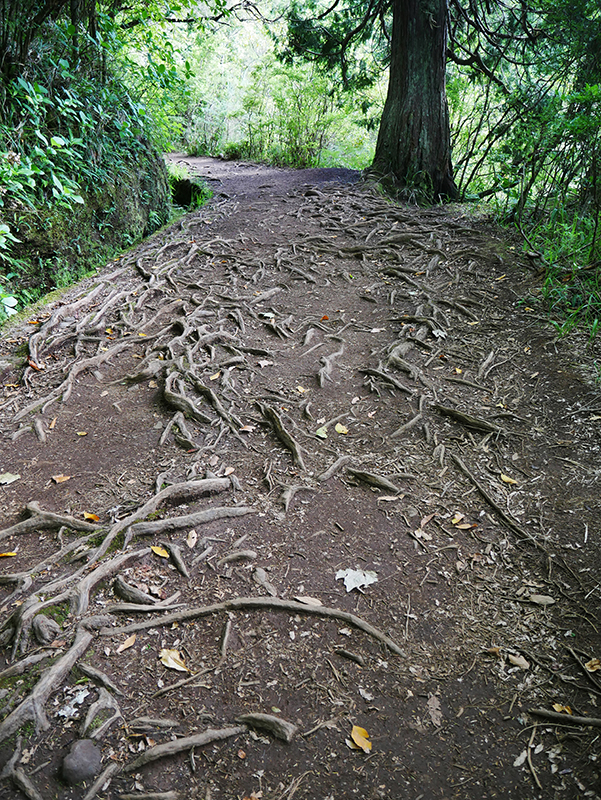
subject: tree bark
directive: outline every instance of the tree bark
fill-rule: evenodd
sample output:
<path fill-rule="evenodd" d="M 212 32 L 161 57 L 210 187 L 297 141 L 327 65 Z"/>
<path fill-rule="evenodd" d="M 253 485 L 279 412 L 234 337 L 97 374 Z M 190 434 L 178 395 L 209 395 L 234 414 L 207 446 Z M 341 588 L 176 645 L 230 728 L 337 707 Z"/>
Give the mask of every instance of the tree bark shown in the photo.
<path fill-rule="evenodd" d="M 445 75 L 448 18 L 447 13 L 447 0 L 392 0 L 393 22 L 388 93 L 381 120 L 375 155 L 371 170 L 378 175 L 391 175 L 401 187 L 415 190 L 418 196 L 432 200 L 457 197 L 457 188 L 453 179 L 450 151 L 450 134 Z"/>

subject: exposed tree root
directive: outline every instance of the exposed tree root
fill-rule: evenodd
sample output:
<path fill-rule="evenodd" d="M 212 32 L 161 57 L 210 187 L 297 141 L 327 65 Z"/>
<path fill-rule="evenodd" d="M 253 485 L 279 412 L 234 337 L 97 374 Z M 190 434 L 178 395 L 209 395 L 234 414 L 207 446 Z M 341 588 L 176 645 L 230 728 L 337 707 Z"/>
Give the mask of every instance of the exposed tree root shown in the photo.
<path fill-rule="evenodd" d="M 18 730 L 21 726 L 30 721 L 34 722 L 37 731 L 49 729 L 50 725 L 45 713 L 44 707 L 49 697 L 62 683 L 66 676 L 85 652 L 94 638 L 95 631 L 111 619 L 107 617 L 95 616 L 83 620 L 77 627 L 75 638 L 69 650 L 44 672 L 30 694 L 22 702 L 19 706 L 12 711 L 0 725 L 0 743 L 4 742 Z"/>
<path fill-rule="evenodd" d="M 246 726 L 236 726 L 217 730 L 209 729 L 207 731 L 178 739 L 149 748 L 139 757 L 125 767 L 124 772 L 130 774 L 138 770 L 143 766 L 164 757 L 171 756 L 193 748 L 198 747 L 238 735 L 247 731 Z"/>
<path fill-rule="evenodd" d="M 398 655 L 405 656 L 405 652 L 391 639 L 384 633 L 361 618 L 351 613 L 336 609 L 323 606 L 310 606 L 299 602 L 267 597 L 241 597 L 208 606 L 202 606 L 174 613 L 161 617 L 156 617 L 144 622 L 113 628 L 105 628 L 100 631 L 101 635 L 108 636 L 127 634 L 150 628 L 203 617 L 224 611 L 232 611 L 240 609 L 257 609 L 280 610 L 336 619 L 346 622 L 361 630 L 382 643 L 392 652 Z"/>

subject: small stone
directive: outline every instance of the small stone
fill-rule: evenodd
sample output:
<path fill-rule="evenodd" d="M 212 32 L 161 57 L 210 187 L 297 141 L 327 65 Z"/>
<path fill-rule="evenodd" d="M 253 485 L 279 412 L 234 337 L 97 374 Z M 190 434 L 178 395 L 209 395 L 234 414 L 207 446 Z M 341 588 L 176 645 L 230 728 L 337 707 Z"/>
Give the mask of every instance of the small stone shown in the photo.
<path fill-rule="evenodd" d="M 39 614 L 34 617 L 32 624 L 33 631 L 36 639 L 40 645 L 47 645 L 53 642 L 61 632 L 61 627 L 55 620 L 42 614 Z"/>
<path fill-rule="evenodd" d="M 96 776 L 100 770 L 101 764 L 101 750 L 89 739 L 82 739 L 74 742 L 71 746 L 70 752 L 63 758 L 62 771 L 62 776 L 65 782 L 71 785 L 75 785 L 85 781 L 90 780 Z"/>

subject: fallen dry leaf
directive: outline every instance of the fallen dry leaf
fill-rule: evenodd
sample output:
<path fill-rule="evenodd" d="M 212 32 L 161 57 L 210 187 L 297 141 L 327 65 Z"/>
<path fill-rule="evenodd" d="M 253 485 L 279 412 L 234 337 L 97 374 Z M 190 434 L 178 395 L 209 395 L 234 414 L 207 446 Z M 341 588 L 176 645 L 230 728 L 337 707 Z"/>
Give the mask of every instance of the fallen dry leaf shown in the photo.
<path fill-rule="evenodd" d="M 53 430 L 55 427 L 57 421 L 57 417 L 54 417 L 49 424 L 48 428 L 50 429 L 48 430 Z"/>
<path fill-rule="evenodd" d="M 163 665 L 170 669 L 185 672 L 191 672 L 185 664 L 184 659 L 180 651 L 173 649 L 162 649 L 159 654 L 159 657 Z"/>
<path fill-rule="evenodd" d="M 431 694 L 427 702 L 428 713 L 435 727 L 439 728 L 442 726 L 443 716 L 439 699 L 435 694 Z"/>
<path fill-rule="evenodd" d="M 197 533 L 195 529 L 191 529 L 188 534 L 186 540 L 186 544 L 191 550 L 196 545 L 198 537 Z"/>
<path fill-rule="evenodd" d="M 335 430 L 337 433 L 345 435 L 349 433 L 348 428 L 340 423 L 335 424 Z"/>
<path fill-rule="evenodd" d="M 157 555 L 163 558 L 167 558 L 169 557 L 169 553 L 163 548 L 159 546 L 151 546 L 151 550 Z"/>
<path fill-rule="evenodd" d="M 464 519 L 464 515 L 458 512 L 457 512 L 453 518 L 452 517 L 451 522 L 453 525 L 457 525 Z"/>
<path fill-rule="evenodd" d="M 3 552 L 5 553 L 0 553 L 0 557 L 10 557 L 15 556 L 18 554 L 15 552 Z"/>
<path fill-rule="evenodd" d="M 93 513 L 89 512 L 84 512 L 83 516 L 85 520 L 94 521 L 99 521 L 100 519 L 101 518 L 97 515 Z"/>
<path fill-rule="evenodd" d="M 310 606 L 322 606 L 322 602 L 317 598 L 309 596 L 296 596 L 293 598 L 297 601 Z"/>
<path fill-rule="evenodd" d="M 7 472 L 0 475 L 0 485 L 8 485 L 20 479 L 21 476 L 18 474 L 14 474 Z"/>
<path fill-rule="evenodd" d="M 246 432 L 251 433 L 255 430 L 256 426 L 252 425 L 245 425 L 239 429 L 239 432 Z"/>
<path fill-rule="evenodd" d="M 209 377 L 209 380 L 213 381 L 218 379 L 221 373 L 220 370 Z"/>
<path fill-rule="evenodd" d="M 320 438 L 325 439 L 329 438 L 328 437 L 327 430 L 326 426 L 318 428 L 315 432 L 315 435 Z"/>
<path fill-rule="evenodd" d="M 133 646 L 136 640 L 136 632 L 130 636 L 116 649 L 116 653 L 120 653 Z"/>
<path fill-rule="evenodd" d="M 546 606 L 554 604 L 556 602 L 555 599 L 547 595 L 531 594 L 528 599 L 532 602 L 542 606 Z"/>
<path fill-rule="evenodd" d="M 369 734 L 366 729 L 359 726 L 353 725 L 351 733 L 351 739 L 356 746 L 368 754 L 372 748 L 372 744 L 369 740 Z"/>
<path fill-rule="evenodd" d="M 563 705 L 559 703 L 555 703 L 552 707 L 556 712 L 561 713 L 566 713 L 572 715 L 573 713 L 572 709 L 568 706 Z"/>
<path fill-rule="evenodd" d="M 518 481 L 503 473 L 500 474 L 501 481 L 507 484 L 509 484 L 514 485 L 518 483 Z"/>
<path fill-rule="evenodd" d="M 585 667 L 589 672 L 593 672 L 597 671 L 601 669 L 601 662 L 599 658 L 594 658 L 585 663 Z"/>
<path fill-rule="evenodd" d="M 524 670 L 530 669 L 530 664 L 522 655 L 517 655 L 509 654 L 508 658 L 511 663 L 516 666 Z"/>
<path fill-rule="evenodd" d="M 69 480 L 73 476 L 67 475 L 62 474 L 52 475 L 52 480 L 57 484 L 65 482 Z"/>
<path fill-rule="evenodd" d="M 88 435 L 86 431 L 78 431 L 76 436 L 83 437 Z"/>

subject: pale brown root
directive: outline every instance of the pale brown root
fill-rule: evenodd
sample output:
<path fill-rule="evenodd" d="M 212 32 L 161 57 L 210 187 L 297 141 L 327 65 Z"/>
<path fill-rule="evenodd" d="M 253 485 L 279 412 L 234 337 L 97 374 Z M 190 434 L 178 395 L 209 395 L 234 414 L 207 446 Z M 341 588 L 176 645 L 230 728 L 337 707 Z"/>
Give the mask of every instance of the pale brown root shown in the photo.
<path fill-rule="evenodd" d="M 101 526 L 92 524 L 75 518 L 68 515 L 61 515 L 41 510 L 37 502 L 33 501 L 27 504 L 26 509 L 32 516 L 10 527 L 0 531 L 0 542 L 13 535 L 24 533 L 28 533 L 35 530 L 58 529 L 62 527 L 67 527 L 71 529 L 86 532 L 95 532 L 101 529 Z"/>
<path fill-rule="evenodd" d="M 33 720 L 37 731 L 49 729 L 50 725 L 45 713 L 44 706 L 50 695 L 58 689 L 73 667 L 85 652 L 94 638 L 94 631 L 111 620 L 107 617 L 90 617 L 79 624 L 76 631 L 74 642 L 68 651 L 43 673 L 30 694 L 6 718 L 0 725 L 0 744 L 11 736 L 24 724 Z"/>
<path fill-rule="evenodd" d="M 452 453 L 451 458 L 463 473 L 473 484 L 478 490 L 482 496 L 496 512 L 506 525 L 517 534 L 527 539 L 537 548 L 545 552 L 546 551 L 542 544 L 530 533 L 524 529 L 509 516 L 496 502 L 492 496 L 480 482 L 475 477 L 459 457 Z"/>
<path fill-rule="evenodd" d="M 393 432 L 390 436 L 391 438 L 395 438 L 401 435 L 416 426 L 420 422 L 423 417 L 422 413 L 418 412 L 413 418 Z"/>
<path fill-rule="evenodd" d="M 143 548 L 143 549 L 117 556 L 106 563 L 102 564 L 81 580 L 70 594 L 70 598 L 71 612 L 76 616 L 80 616 L 86 612 L 89 604 L 89 592 L 97 583 L 115 573 L 126 563 L 131 560 L 141 558 L 150 553 L 150 548 Z"/>
<path fill-rule="evenodd" d="M 358 480 L 368 484 L 385 490 L 398 495 L 402 490 L 384 476 L 383 476 L 349 467 L 347 467 L 347 472 Z"/>
<path fill-rule="evenodd" d="M 277 738 L 278 738 L 290 744 L 299 727 L 287 721 L 275 716 L 261 713 L 250 713 L 241 716 L 236 719 L 237 722 L 247 725 L 252 728 L 256 728 L 267 731 Z"/>
<path fill-rule="evenodd" d="M 124 694 L 103 671 L 83 662 L 77 666 L 80 672 L 90 678 L 96 683 L 110 690 L 120 696 L 124 696 Z"/>
<path fill-rule="evenodd" d="M 194 747 L 198 747 L 244 733 L 247 729 L 244 725 L 215 730 L 209 729 L 204 732 L 165 743 L 149 748 L 138 758 L 126 766 L 124 771 L 129 774 L 138 770 L 143 766 L 158 759 L 177 754 Z"/>
<path fill-rule="evenodd" d="M 450 417 L 458 422 L 471 429 L 487 433 L 505 433 L 504 429 L 497 425 L 488 421 L 462 412 L 456 409 L 438 404 L 434 404 L 434 408 L 441 414 Z"/>
<path fill-rule="evenodd" d="M 256 513 L 256 509 L 249 507 L 233 507 L 216 507 L 187 515 L 150 522 L 142 522 L 131 526 L 131 531 L 134 536 L 159 534 L 175 531 L 185 527 L 191 527 L 220 519 L 243 516 L 252 513 Z"/>
<path fill-rule="evenodd" d="M 118 763 L 112 762 L 107 766 L 94 782 L 83 798 L 83 800 L 93 800 L 106 784 L 111 782 L 112 778 L 119 774 L 122 769 L 122 765 Z"/>
<path fill-rule="evenodd" d="M 349 455 L 344 455 L 337 459 L 329 468 L 315 478 L 320 482 L 324 482 L 328 480 L 332 477 L 346 464 L 352 460 L 352 457 Z"/>
<path fill-rule="evenodd" d="M 601 718 L 579 716 L 542 709 L 530 709 L 528 713 L 539 717 L 570 726 L 584 726 L 601 727 Z"/>
<path fill-rule="evenodd" d="M 264 404 L 258 403 L 259 408 L 264 417 L 270 422 L 276 435 L 282 443 L 291 453 L 293 458 L 293 462 L 303 470 L 305 470 L 305 467 L 300 446 L 286 429 L 280 417 L 274 409 Z"/>
<path fill-rule="evenodd" d="M 122 714 L 118 703 L 104 687 L 100 687 L 98 699 L 90 706 L 80 732 L 81 737 L 85 738 L 87 734 L 91 739 L 101 739 L 104 734 L 112 724 L 122 717 Z M 100 726 L 92 731 L 89 730 L 97 715 L 106 709 L 113 712 L 111 716 L 104 721 Z"/>
<path fill-rule="evenodd" d="M 156 617 L 141 623 L 136 623 L 116 628 L 105 628 L 99 633 L 103 636 L 115 636 L 142 630 L 157 626 L 161 626 L 206 616 L 223 611 L 248 610 L 257 609 L 280 610 L 329 618 L 338 619 L 352 625 L 379 641 L 395 654 L 405 657 L 406 653 L 391 639 L 381 631 L 363 619 L 351 613 L 336 609 L 323 606 L 309 606 L 299 602 L 269 597 L 239 597 L 218 604 L 193 608 L 161 617 Z"/>

